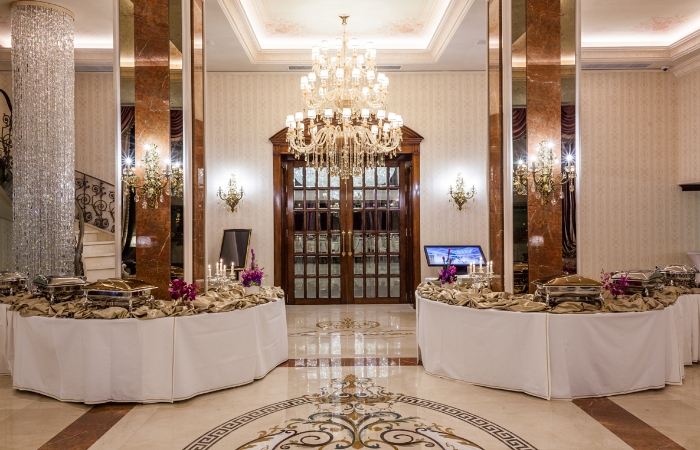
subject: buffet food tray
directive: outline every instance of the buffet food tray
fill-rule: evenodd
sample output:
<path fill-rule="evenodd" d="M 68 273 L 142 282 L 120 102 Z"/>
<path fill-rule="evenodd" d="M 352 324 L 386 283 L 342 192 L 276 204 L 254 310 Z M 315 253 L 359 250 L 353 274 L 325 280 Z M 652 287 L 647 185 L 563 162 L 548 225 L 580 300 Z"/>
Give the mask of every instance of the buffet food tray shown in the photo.
<path fill-rule="evenodd" d="M 572 275 L 563 275 L 547 277 L 532 282 L 536 287 L 535 297 L 541 298 L 549 305 L 565 302 L 595 302 L 602 303 L 602 283 L 596 280 L 576 274 Z"/>
<path fill-rule="evenodd" d="M 86 302 L 107 306 L 118 306 L 132 308 L 134 304 L 140 305 L 153 300 L 151 291 L 157 287 L 140 280 L 111 278 L 91 283 L 83 287 L 85 294 Z"/>
<path fill-rule="evenodd" d="M 0 273 L 0 295 L 7 295 L 9 296 L 14 295 L 19 292 L 27 291 L 28 279 L 28 275 L 24 273 L 5 271 Z"/>
<path fill-rule="evenodd" d="M 669 286 L 681 286 L 689 288 L 695 288 L 697 285 L 695 280 L 698 270 L 695 266 L 691 266 L 679 264 L 672 264 L 664 267 L 659 270 L 664 276 L 664 283 Z"/>
<path fill-rule="evenodd" d="M 619 285 L 619 288 L 627 295 L 641 294 L 645 297 L 651 296 L 652 291 L 661 289 L 664 285 L 664 274 L 657 270 L 644 270 L 636 269 L 634 270 L 614 272 L 611 276 L 612 281 L 619 281 L 623 276 L 627 277 L 627 285 Z"/>
<path fill-rule="evenodd" d="M 76 296 L 82 294 L 82 288 L 87 284 L 85 276 L 46 275 L 39 275 L 32 281 L 39 295 L 45 297 L 51 302 L 62 302 L 71 300 Z"/>

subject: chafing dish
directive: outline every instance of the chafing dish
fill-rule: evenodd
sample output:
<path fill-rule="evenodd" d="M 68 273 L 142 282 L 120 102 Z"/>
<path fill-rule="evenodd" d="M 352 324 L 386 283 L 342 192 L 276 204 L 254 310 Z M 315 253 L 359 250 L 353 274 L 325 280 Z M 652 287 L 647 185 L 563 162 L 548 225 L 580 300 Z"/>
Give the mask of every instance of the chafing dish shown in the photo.
<path fill-rule="evenodd" d="M 34 286 L 40 295 L 46 298 L 51 302 L 62 302 L 71 300 L 75 296 L 82 295 L 82 287 L 87 284 L 85 276 L 49 275 L 38 275 L 33 281 Z"/>
<path fill-rule="evenodd" d="M 651 296 L 651 291 L 663 288 L 664 282 L 664 274 L 657 270 L 644 270 L 637 269 L 626 271 L 618 271 L 611 274 L 611 281 L 619 282 L 623 276 L 627 277 L 627 285 L 619 285 L 620 290 L 629 295 L 640 293 L 645 297 Z"/>
<path fill-rule="evenodd" d="M 698 270 L 695 266 L 691 266 L 679 264 L 671 264 L 673 265 L 668 265 L 660 269 L 660 271 L 664 276 L 664 283 L 669 286 L 682 286 L 690 288 L 696 287 L 696 281 L 695 281 Z"/>
<path fill-rule="evenodd" d="M 141 304 L 154 300 L 151 291 L 157 287 L 140 280 L 130 279 L 127 280 L 115 278 L 110 278 L 91 283 L 83 287 L 87 302 L 102 304 L 106 306 L 119 306 L 131 308 L 135 304 Z"/>
<path fill-rule="evenodd" d="M 535 296 L 544 300 L 548 305 L 570 301 L 593 302 L 602 302 L 602 283 L 596 280 L 576 274 L 572 275 L 563 274 L 558 276 L 552 276 L 533 281 L 536 288 Z"/>
<path fill-rule="evenodd" d="M 0 272 L 0 295 L 14 295 L 19 292 L 26 291 L 28 282 L 28 275 L 24 273 L 5 271 Z"/>

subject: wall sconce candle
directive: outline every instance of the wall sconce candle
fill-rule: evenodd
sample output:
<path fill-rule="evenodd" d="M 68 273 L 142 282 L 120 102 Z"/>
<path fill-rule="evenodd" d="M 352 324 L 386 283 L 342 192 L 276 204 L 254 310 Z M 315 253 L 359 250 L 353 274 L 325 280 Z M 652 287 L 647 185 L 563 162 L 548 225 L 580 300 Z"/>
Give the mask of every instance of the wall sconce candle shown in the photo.
<path fill-rule="evenodd" d="M 237 210 L 238 204 L 242 198 L 244 193 L 243 188 L 237 188 L 235 175 L 232 174 L 228 184 L 228 188 L 225 193 L 220 186 L 217 194 L 219 198 L 227 204 L 231 212 L 236 212 Z"/>
<path fill-rule="evenodd" d="M 464 186 L 464 180 L 461 175 L 461 172 L 457 176 L 456 185 L 456 189 L 453 190 L 451 185 L 448 193 L 451 197 L 450 202 L 454 201 L 457 206 L 458 210 L 462 210 L 464 204 L 471 199 L 474 203 L 474 197 L 476 193 L 474 185 L 469 191 L 465 191 Z"/>
<path fill-rule="evenodd" d="M 145 170 L 144 175 L 144 181 L 142 184 L 139 177 L 135 174 L 134 167 L 130 158 L 126 158 L 122 170 L 122 181 L 125 187 L 123 196 L 127 197 L 130 191 L 135 194 L 134 199 L 137 204 L 143 196 L 142 206 L 145 210 L 147 206 L 154 209 L 158 209 L 158 204 L 164 201 L 163 193 L 170 195 L 170 190 L 165 190 L 166 185 L 169 183 L 172 173 L 171 167 L 167 165 L 161 170 L 159 162 L 159 157 L 156 145 L 150 144 L 142 159 Z"/>

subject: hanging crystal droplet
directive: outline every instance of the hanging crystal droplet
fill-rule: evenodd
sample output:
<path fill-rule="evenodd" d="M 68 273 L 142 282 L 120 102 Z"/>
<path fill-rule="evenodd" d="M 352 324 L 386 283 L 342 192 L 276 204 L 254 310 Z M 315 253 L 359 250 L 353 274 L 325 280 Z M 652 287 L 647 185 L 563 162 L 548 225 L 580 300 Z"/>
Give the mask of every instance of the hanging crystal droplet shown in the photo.
<path fill-rule="evenodd" d="M 140 196 L 136 193 L 134 197 L 134 200 L 137 204 L 140 200 Z"/>
<path fill-rule="evenodd" d="M 561 191 L 560 189 L 559 198 L 562 199 L 564 198 L 563 188 Z"/>
<path fill-rule="evenodd" d="M 147 205 L 145 199 L 142 203 L 142 208 L 145 209 L 146 209 Z"/>
<path fill-rule="evenodd" d="M 557 204 L 557 200 L 556 198 L 552 198 L 551 202 L 554 206 L 555 205 Z"/>
<path fill-rule="evenodd" d="M 531 187 L 531 192 L 535 192 L 536 188 L 535 190 L 535 185 L 533 182 L 530 187 Z"/>
<path fill-rule="evenodd" d="M 159 198 L 159 201 L 162 203 L 164 201 L 164 197 L 162 193 Z"/>

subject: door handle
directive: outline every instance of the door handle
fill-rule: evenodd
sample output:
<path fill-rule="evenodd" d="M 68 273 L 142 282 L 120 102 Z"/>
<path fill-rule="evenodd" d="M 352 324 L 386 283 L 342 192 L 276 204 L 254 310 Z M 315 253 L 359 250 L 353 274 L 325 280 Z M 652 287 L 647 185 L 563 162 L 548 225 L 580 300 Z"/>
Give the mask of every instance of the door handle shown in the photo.
<path fill-rule="evenodd" d="M 352 250 L 353 248 L 352 232 L 348 231 L 348 240 L 349 250 L 348 255 L 350 256 L 354 255 L 353 254 Z"/>
<path fill-rule="evenodd" d="M 341 245 L 342 256 L 346 256 L 345 248 L 345 236 L 346 232 L 342 230 Z"/>

